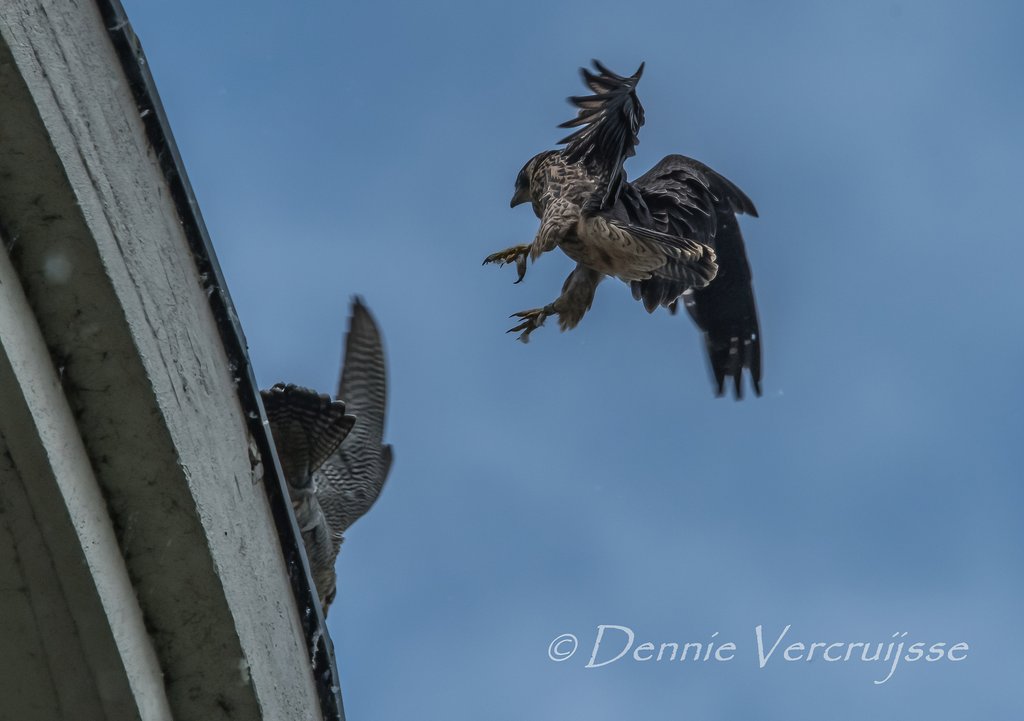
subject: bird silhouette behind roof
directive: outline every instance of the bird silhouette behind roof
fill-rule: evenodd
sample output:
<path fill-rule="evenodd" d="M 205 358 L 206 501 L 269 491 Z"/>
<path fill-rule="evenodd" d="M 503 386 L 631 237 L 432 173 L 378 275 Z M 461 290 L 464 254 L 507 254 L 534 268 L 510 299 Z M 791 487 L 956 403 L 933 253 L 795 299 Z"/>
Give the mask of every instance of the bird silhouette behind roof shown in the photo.
<path fill-rule="evenodd" d="M 387 379 L 382 339 L 376 324 L 361 299 L 355 298 L 352 303 L 337 400 L 309 389 L 292 385 L 278 384 L 262 392 L 263 401 L 317 590 L 325 614 L 336 594 L 335 562 L 346 530 L 370 509 L 379 496 L 392 464 L 392 447 L 382 442 L 386 411 Z"/>

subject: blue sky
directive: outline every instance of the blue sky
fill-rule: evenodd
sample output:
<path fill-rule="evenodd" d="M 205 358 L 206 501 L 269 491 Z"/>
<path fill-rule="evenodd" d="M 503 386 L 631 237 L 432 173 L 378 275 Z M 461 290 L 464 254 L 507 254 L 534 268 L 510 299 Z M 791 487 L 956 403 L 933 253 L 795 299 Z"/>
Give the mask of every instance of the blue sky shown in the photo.
<path fill-rule="evenodd" d="M 334 390 L 349 295 L 363 294 L 386 334 L 392 384 L 388 435 L 397 450 L 394 470 L 378 506 L 350 531 L 339 561 L 339 595 L 330 618 L 349 719 L 623 719 L 1012 718 L 1024 712 L 1018 684 L 1024 629 L 1018 610 L 1024 582 L 1021 272 L 1024 260 L 1019 220 L 1024 117 L 1022 6 L 1015 3 L 518 2 L 176 3 L 130 0 L 126 8 L 143 43 L 243 324 L 261 385 L 283 380 Z M 555 125 L 573 115 L 563 98 L 581 91 L 575 69 L 595 56 L 622 73 L 648 62 L 639 90 L 648 118 L 628 171 L 634 178 L 671 151 L 698 157 L 740 185 L 758 205 L 761 219 L 743 219 L 765 343 L 765 395 L 739 403 L 713 397 L 698 336 L 686 317 L 648 316 L 618 281 L 603 283 L 591 314 L 570 334 L 545 326 L 526 347 L 504 333 L 510 313 L 552 301 L 572 263 L 550 253 L 515 287 L 513 270 L 479 267 L 484 254 L 531 239 L 538 223 L 528 208 L 508 209 L 515 175 L 526 160 L 561 137 Z M 903 664 L 883 686 L 884 664 L 757 661 L 754 627 L 773 638 L 789 623 L 794 642 L 884 642 L 906 630 L 905 642 L 969 642 L 967 661 Z M 619 662 L 585 669 L 598 624 L 628 625 L 641 641 L 734 641 L 737 657 L 728 663 Z M 562 632 L 580 637 L 578 654 L 562 664 L 548 659 L 548 644 Z"/>

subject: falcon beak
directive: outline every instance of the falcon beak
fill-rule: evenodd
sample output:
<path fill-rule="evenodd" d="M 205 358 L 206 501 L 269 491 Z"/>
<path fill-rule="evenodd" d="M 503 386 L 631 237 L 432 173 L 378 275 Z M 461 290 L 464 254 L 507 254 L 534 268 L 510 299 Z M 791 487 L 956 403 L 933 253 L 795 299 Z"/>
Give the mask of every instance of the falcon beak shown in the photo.
<path fill-rule="evenodd" d="M 510 207 L 514 208 L 518 205 L 532 201 L 528 187 L 517 187 L 514 195 L 511 200 Z"/>

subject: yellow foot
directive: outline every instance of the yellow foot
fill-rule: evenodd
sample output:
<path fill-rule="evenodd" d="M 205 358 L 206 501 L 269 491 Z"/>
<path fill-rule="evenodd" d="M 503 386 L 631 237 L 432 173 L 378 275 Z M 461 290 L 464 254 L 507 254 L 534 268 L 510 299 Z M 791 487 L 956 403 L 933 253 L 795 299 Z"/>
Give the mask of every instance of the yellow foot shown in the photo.
<path fill-rule="evenodd" d="M 507 331 L 508 333 L 517 332 L 522 332 L 518 338 L 522 343 L 528 343 L 530 334 L 535 330 L 543 325 L 547 317 L 552 314 L 552 309 L 550 305 L 543 308 L 535 309 L 514 313 L 511 317 L 522 319 L 523 322 Z"/>
<path fill-rule="evenodd" d="M 484 259 L 483 264 L 496 263 L 500 266 L 508 264 L 515 263 L 517 269 L 518 277 L 515 283 L 517 284 L 522 281 L 525 275 L 527 266 L 527 258 L 530 252 L 531 244 L 514 246 L 490 255 Z"/>

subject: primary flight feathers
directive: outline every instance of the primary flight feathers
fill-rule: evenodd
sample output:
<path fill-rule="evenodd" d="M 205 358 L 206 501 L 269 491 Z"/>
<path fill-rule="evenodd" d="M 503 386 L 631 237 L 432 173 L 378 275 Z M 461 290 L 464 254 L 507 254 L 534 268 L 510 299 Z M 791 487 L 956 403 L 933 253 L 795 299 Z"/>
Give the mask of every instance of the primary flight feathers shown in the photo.
<path fill-rule="evenodd" d="M 607 176 L 607 184 L 601 196 L 600 208 L 606 207 L 616 194 L 624 176 L 622 166 L 625 159 L 634 155 L 640 127 L 644 124 L 644 110 L 634 90 L 644 70 L 644 64 L 630 77 L 618 76 L 595 59 L 592 64 L 600 74 L 596 75 L 584 67 L 580 71 L 584 81 L 594 94 L 589 96 L 573 96 L 568 100 L 579 109 L 576 118 L 563 123 L 558 127 L 569 128 L 584 126 L 558 142 L 567 146 L 562 152 L 567 162 L 584 162 L 593 168 L 595 174 Z"/>

